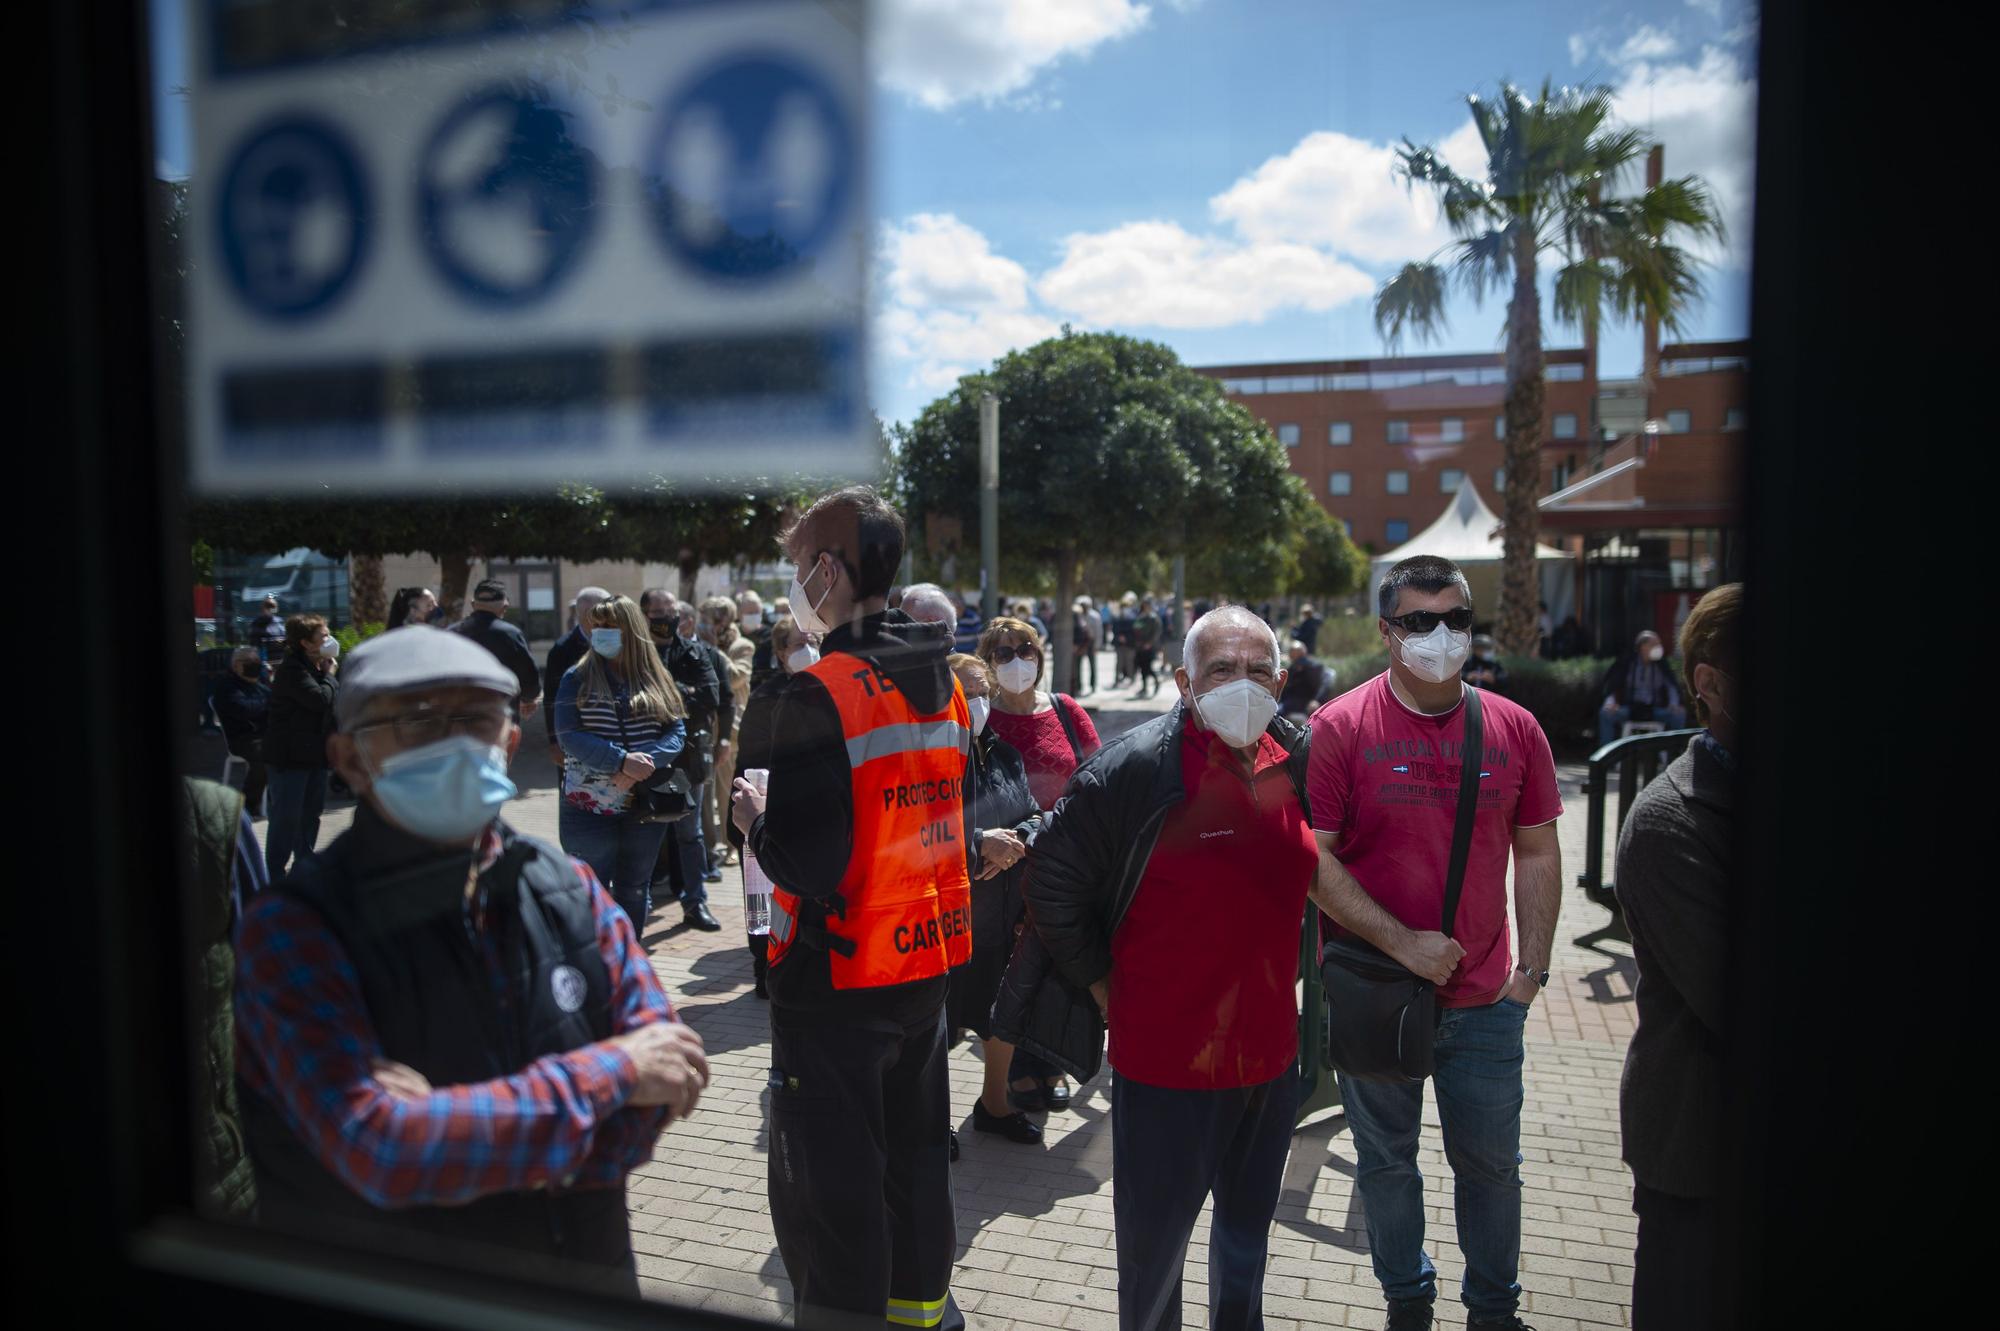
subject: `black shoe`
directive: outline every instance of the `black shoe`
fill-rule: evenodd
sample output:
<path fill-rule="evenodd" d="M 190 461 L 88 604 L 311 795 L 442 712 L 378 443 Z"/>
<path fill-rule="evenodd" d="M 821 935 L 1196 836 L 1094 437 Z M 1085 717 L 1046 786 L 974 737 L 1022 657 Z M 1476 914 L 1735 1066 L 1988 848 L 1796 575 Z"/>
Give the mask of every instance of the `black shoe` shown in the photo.
<path fill-rule="evenodd" d="M 1043 1086 L 1043 1103 L 1050 1112 L 1066 1112 L 1070 1105 L 1071 1095 L 1068 1086 L 1059 1080 L 1058 1082 Z"/>
<path fill-rule="evenodd" d="M 1435 1320 L 1432 1300 L 1418 1298 L 1403 1300 L 1392 1300 L 1389 1304 L 1387 1320 L 1384 1325 L 1386 1331 L 1430 1331 Z"/>
<path fill-rule="evenodd" d="M 768 1000 L 769 995 L 765 981 L 760 979 L 756 981 L 754 992 L 756 998 Z"/>
<path fill-rule="evenodd" d="M 1533 1327 L 1525 1322 L 1516 1314 L 1511 1314 L 1503 1320 L 1495 1320 L 1469 1319 L 1467 1323 L 1467 1331 L 1534 1331 Z"/>
<path fill-rule="evenodd" d="M 705 902 L 684 906 L 684 922 L 694 928 L 709 932 L 720 931 L 722 926 L 709 910 Z"/>
<path fill-rule="evenodd" d="M 1024 1090 L 1010 1087 L 1007 1093 L 1008 1102 L 1014 1109 L 1027 1113 L 1047 1113 L 1046 1088 L 1039 1085 L 1033 1088 Z"/>
<path fill-rule="evenodd" d="M 722 882 L 724 876 L 719 869 L 712 869 L 704 873 L 704 882 L 713 884 Z"/>
<path fill-rule="evenodd" d="M 985 1109 L 982 1102 L 975 1101 L 973 1124 L 976 1131 L 1001 1135 L 1012 1141 L 1024 1144 L 1035 1144 L 1042 1140 L 1042 1129 L 1023 1114 L 1018 1112 L 1004 1117 L 993 1114 Z"/>
<path fill-rule="evenodd" d="M 960 1158 L 960 1144 L 958 1136 L 955 1130 L 949 1130 L 949 1157 L 952 1162 L 957 1162 Z"/>

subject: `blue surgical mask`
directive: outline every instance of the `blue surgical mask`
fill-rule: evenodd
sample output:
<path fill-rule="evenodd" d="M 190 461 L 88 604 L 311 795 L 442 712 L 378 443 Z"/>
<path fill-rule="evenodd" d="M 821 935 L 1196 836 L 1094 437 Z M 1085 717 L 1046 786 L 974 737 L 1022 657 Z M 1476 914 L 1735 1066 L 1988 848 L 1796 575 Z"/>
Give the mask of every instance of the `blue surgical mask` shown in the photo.
<path fill-rule="evenodd" d="M 590 645 L 597 654 L 608 659 L 614 659 L 622 652 L 623 638 L 622 630 L 618 628 L 594 628 L 590 634 Z"/>
<path fill-rule="evenodd" d="M 503 805 L 518 792 L 508 773 L 506 752 L 497 745 L 484 744 L 468 735 L 454 735 L 428 745 L 395 754 L 381 763 L 370 787 L 387 818 L 413 835 L 437 842 L 467 842 L 496 817 Z"/>

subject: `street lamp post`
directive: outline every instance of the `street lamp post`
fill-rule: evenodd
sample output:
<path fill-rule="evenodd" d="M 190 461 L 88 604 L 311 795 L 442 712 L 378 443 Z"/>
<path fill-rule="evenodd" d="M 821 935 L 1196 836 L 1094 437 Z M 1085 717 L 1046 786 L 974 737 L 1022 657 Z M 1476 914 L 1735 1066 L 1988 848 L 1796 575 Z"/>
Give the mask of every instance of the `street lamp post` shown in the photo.
<path fill-rule="evenodd" d="M 990 621 L 998 612 L 998 565 L 999 403 L 992 393 L 984 393 L 980 401 L 980 479 L 981 501 L 982 619 Z"/>

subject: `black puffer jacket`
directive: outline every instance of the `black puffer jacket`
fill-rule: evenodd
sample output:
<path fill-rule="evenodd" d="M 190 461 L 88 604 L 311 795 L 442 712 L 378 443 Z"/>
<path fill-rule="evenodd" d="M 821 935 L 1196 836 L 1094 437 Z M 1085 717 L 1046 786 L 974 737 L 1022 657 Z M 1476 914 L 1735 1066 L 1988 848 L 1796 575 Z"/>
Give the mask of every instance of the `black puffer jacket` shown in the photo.
<path fill-rule="evenodd" d="M 1186 706 L 1178 702 L 1171 711 L 1110 742 L 1076 771 L 1032 847 L 1024 889 L 1032 928 L 1022 933 L 994 1008 L 994 1035 L 1053 1063 L 1084 1082 L 1096 1074 L 1102 1056 L 1104 1024 L 1088 986 L 1111 973 L 1111 939 L 1134 898 L 1167 814 L 1185 798 L 1179 747 L 1186 720 Z M 1279 716 L 1266 729 L 1288 753 L 1287 769 L 1309 822 L 1306 792 L 1309 731 Z"/>
<path fill-rule="evenodd" d="M 334 702 L 339 685 L 331 671 L 321 671 L 297 648 L 289 651 L 274 671 L 263 749 L 264 761 L 273 768 L 323 769 L 330 766 L 326 753 L 326 737 L 334 731 Z"/>

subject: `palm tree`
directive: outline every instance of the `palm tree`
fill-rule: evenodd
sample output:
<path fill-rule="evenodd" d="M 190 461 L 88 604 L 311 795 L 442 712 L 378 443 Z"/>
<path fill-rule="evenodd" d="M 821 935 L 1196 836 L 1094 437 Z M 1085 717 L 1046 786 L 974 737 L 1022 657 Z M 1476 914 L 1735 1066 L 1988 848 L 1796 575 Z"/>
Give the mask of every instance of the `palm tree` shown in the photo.
<path fill-rule="evenodd" d="M 1652 319 L 1679 334 L 1684 315 L 1701 296 L 1697 258 L 1674 241 L 1724 238 L 1723 226 L 1709 189 L 1696 177 L 1667 180 L 1622 197 L 1603 197 L 1653 146 L 1643 132 L 1611 126 L 1611 92 L 1602 88 L 1553 88 L 1546 80 L 1533 100 L 1508 83 L 1496 103 L 1467 98 L 1487 159 L 1485 180 L 1462 177 L 1433 148 L 1404 141 L 1396 171 L 1408 181 L 1433 187 L 1455 242 L 1426 261 L 1410 263 L 1380 287 L 1375 302 L 1376 327 L 1393 350 L 1407 328 L 1427 342 L 1442 333 L 1447 279 L 1443 260 L 1450 255 L 1460 286 L 1476 299 L 1511 287 L 1506 324 L 1504 547 L 1496 636 L 1503 651 L 1526 656 L 1537 642 L 1536 551 L 1544 386 L 1541 301 L 1537 282 L 1542 254 L 1558 255 L 1553 291 L 1557 319 L 1582 326 L 1591 344 L 1604 306 L 1623 319 Z"/>

